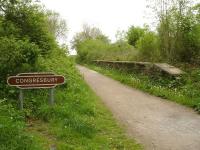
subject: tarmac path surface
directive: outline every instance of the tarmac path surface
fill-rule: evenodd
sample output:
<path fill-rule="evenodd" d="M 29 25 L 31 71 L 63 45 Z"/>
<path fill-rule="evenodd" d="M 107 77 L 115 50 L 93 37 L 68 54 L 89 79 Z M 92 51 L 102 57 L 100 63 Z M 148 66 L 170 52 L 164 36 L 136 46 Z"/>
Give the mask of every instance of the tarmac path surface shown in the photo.
<path fill-rule="evenodd" d="M 89 85 L 102 100 L 106 106 L 110 109 L 114 116 L 121 124 L 125 125 L 128 135 L 136 139 L 139 143 L 143 144 L 145 149 L 150 150 L 200 150 L 200 115 L 199 115 L 191 109 L 169 101 L 156 97 L 135 89 L 122 84 L 110 78 L 100 74 L 94 71 L 82 66 L 76 66 L 80 71 L 88 85 Z"/>

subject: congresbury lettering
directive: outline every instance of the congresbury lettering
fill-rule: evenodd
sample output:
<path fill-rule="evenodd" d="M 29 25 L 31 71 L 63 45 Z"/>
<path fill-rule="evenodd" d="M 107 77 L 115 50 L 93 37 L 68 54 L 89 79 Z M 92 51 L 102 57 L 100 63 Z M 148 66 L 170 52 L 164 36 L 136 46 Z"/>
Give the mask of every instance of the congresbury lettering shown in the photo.
<path fill-rule="evenodd" d="M 58 79 L 54 77 L 46 78 L 48 77 L 34 77 L 30 78 L 23 78 L 25 79 L 22 78 L 16 79 L 16 83 L 19 84 L 39 84 L 42 83 L 40 84 L 49 83 L 56 83 Z"/>

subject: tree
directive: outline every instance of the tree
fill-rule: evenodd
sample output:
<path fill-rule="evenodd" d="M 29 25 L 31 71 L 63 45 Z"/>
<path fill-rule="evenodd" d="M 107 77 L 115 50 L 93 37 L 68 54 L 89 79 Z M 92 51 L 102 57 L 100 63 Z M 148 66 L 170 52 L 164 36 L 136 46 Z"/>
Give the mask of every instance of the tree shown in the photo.
<path fill-rule="evenodd" d="M 16 36 L 19 38 L 28 38 L 29 41 L 39 46 L 41 55 L 45 55 L 49 53 L 50 51 L 56 47 L 55 39 L 53 35 L 51 33 L 48 27 L 48 22 L 47 17 L 42 7 L 34 3 L 30 0 L 20 0 L 13 4 L 12 3 L 8 3 L 9 6 L 4 8 L 6 8 L 4 14 L 1 16 L 5 19 L 4 23 L 12 24 L 13 28 L 18 30 Z M 6 25 L 5 28 L 7 28 Z"/>
<path fill-rule="evenodd" d="M 109 43 L 110 41 L 107 36 L 105 36 L 99 28 L 95 27 L 90 27 L 89 25 L 85 24 L 83 26 L 83 30 L 81 32 L 77 33 L 76 34 L 73 38 L 73 39 L 71 43 L 72 43 L 72 48 L 76 49 L 78 52 L 78 48 L 77 48 L 80 43 L 85 41 L 86 40 L 93 39 L 97 39 L 102 41 L 106 43 Z"/>
<path fill-rule="evenodd" d="M 196 4 L 192 9 L 194 14 L 196 14 L 197 21 L 200 22 L 200 3 Z"/>
<path fill-rule="evenodd" d="M 121 43 L 121 42 L 125 42 L 126 40 L 127 33 L 123 30 L 123 31 L 118 30 L 115 35 L 116 41 L 116 42 Z"/>
<path fill-rule="evenodd" d="M 63 39 L 67 38 L 67 30 L 68 32 L 66 21 L 60 17 L 59 13 L 53 11 L 47 10 L 47 11 L 48 27 L 50 32 L 54 35 L 55 38 L 59 40 L 59 39 Z"/>
<path fill-rule="evenodd" d="M 138 27 L 131 26 L 128 30 L 127 35 L 127 39 L 129 44 L 133 46 L 136 46 L 136 43 L 140 38 L 141 37 L 144 35 L 146 29 L 145 29 Z"/>
<path fill-rule="evenodd" d="M 38 71 L 40 69 L 38 61 L 47 56 L 54 51 L 61 49 L 57 44 L 54 36 L 48 27 L 48 18 L 47 14 L 43 8 L 39 4 L 35 3 L 30 0 L 18 0 L 14 1 L 4 0 L 0 0 L 0 31 L 0 73 L 1 75 L 0 80 L 0 84 L 5 85 L 5 80 L 8 75 L 12 74 L 12 75 L 16 74 L 20 72 L 34 71 Z M 66 46 L 61 48 L 66 51 Z M 1 87 L 6 88 L 1 86 Z"/>
<path fill-rule="evenodd" d="M 161 0 L 157 1 L 153 1 L 155 2 L 153 7 L 155 12 L 158 19 L 158 25 L 157 29 L 159 37 L 160 49 L 163 59 L 165 59 L 172 62 L 177 61 L 190 62 L 196 59 L 199 54 L 199 50 L 198 41 L 195 39 L 198 39 L 199 34 L 198 25 L 199 27 L 198 15 L 198 11 L 194 11 L 193 7 L 192 0 L 176 0 L 172 1 L 166 0 Z"/>
<path fill-rule="evenodd" d="M 14 5 L 18 3 L 18 1 L 16 0 L 0 0 L 0 14 L 4 13 L 9 9 L 7 8 L 12 8 Z"/>
<path fill-rule="evenodd" d="M 40 50 L 39 50 L 38 46 L 32 43 L 31 43 L 27 40 L 19 40 L 15 38 L 9 37 L 1 37 L 0 40 L 0 65 L 1 63 L 0 69 L 0 73 L 1 75 L 0 80 L 5 83 L 5 79 L 7 78 L 7 75 L 13 75 L 20 72 L 31 71 L 35 71 L 39 53 Z"/>
<path fill-rule="evenodd" d="M 139 51 L 139 55 L 140 59 L 142 59 L 144 61 L 154 61 L 158 60 L 160 55 L 158 49 L 158 37 L 155 32 L 149 31 L 148 31 L 137 41 L 136 46 L 136 47 Z"/>

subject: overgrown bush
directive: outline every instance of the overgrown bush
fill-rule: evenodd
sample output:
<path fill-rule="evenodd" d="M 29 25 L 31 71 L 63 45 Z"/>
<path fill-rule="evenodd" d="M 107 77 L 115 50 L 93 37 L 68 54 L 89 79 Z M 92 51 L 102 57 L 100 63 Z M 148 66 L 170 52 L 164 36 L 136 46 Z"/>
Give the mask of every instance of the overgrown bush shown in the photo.
<path fill-rule="evenodd" d="M 171 4 L 167 3 L 165 4 L 167 9 L 162 12 L 162 11 L 157 14 L 159 17 L 158 32 L 160 43 L 160 53 L 162 54 L 162 58 L 168 61 L 173 62 L 190 62 L 188 63 L 200 61 L 199 60 L 199 50 L 200 28 L 198 17 L 199 13 L 197 5 L 196 7 L 193 7 L 190 0 L 186 0 L 184 1 L 180 0 L 176 0 L 175 2 Z"/>
<path fill-rule="evenodd" d="M 9 75 L 15 75 L 20 72 L 32 72 L 36 71 L 41 70 L 40 65 L 38 65 L 38 59 L 47 57 L 54 49 L 58 49 L 59 47 L 57 44 L 55 35 L 50 29 L 48 16 L 49 17 L 43 7 L 36 3 L 31 0 L 19 0 L 21 1 L 14 0 L 10 0 L 6 1 L 2 0 L 0 6 L 0 65 L 0 93 L 1 93 L 0 97 L 3 97 L 3 92 L 8 94 L 7 86 L 6 84 L 6 80 Z"/>
<path fill-rule="evenodd" d="M 82 42 L 81 41 L 77 47 L 78 51 L 78 60 L 81 61 L 89 61 L 97 59 L 102 57 L 103 53 L 100 52 L 103 51 L 106 49 L 107 49 L 108 46 L 109 45 L 100 40 L 96 39 L 89 39 L 87 40 L 86 40 Z"/>
<path fill-rule="evenodd" d="M 17 40 L 16 38 L 10 37 L 0 37 L 0 65 L 1 63 L 0 70 L 1 75 L 0 78 L 1 82 L 5 83 L 6 79 L 8 76 L 9 75 L 15 75 L 16 73 L 23 72 L 33 71 L 36 70 L 37 65 L 37 61 L 40 49 L 39 50 L 38 46 L 33 43 L 31 43 L 27 40 Z"/>
<path fill-rule="evenodd" d="M 98 28 L 92 28 L 87 26 L 87 28 L 84 27 L 82 32 L 78 33 L 77 34 L 74 38 L 72 42 L 73 48 L 75 48 L 77 52 L 77 60 L 80 62 L 90 62 L 94 60 L 133 60 L 137 53 L 133 46 L 129 45 L 124 39 L 118 39 L 118 41 L 114 43 L 111 43 L 109 39 L 104 35 L 102 33 Z"/>
<path fill-rule="evenodd" d="M 136 46 L 138 40 L 142 37 L 143 37 L 144 33 L 145 35 L 146 29 L 147 28 L 136 27 L 132 26 L 128 29 L 127 36 L 128 37 L 126 37 L 129 44 L 133 46 Z"/>
<path fill-rule="evenodd" d="M 93 60 L 133 60 L 137 53 L 137 51 L 132 46 L 125 42 L 117 42 L 113 44 L 107 43 L 105 43 L 100 40 L 94 40 L 90 39 L 92 40 L 87 40 L 83 42 L 81 42 L 77 48 L 78 52 L 78 54 L 77 58 L 79 62 L 90 62 Z"/>
<path fill-rule="evenodd" d="M 61 55 L 65 56 L 64 49 L 61 49 L 57 44 L 55 36 L 47 25 L 48 23 L 48 17 L 45 10 L 37 3 L 36 3 L 31 0 L 0 0 L 0 149 L 3 150 L 37 150 L 42 149 L 37 139 L 28 132 L 25 131 L 26 127 L 26 119 L 29 119 L 34 116 L 38 107 L 46 100 L 41 100 L 42 95 L 46 96 L 48 93 L 38 91 L 27 91 L 25 98 L 26 103 L 24 105 L 25 108 L 23 112 L 17 111 L 17 99 L 18 91 L 14 88 L 8 86 L 6 82 L 8 76 L 17 74 L 20 72 L 50 71 L 52 70 L 47 70 L 47 66 L 42 63 L 53 51 L 57 51 Z M 1 101 L 4 97 L 5 98 L 9 99 L 4 102 Z M 35 94 L 40 96 L 33 96 Z M 29 92 L 33 94 L 32 96 Z"/>
<path fill-rule="evenodd" d="M 138 56 L 140 60 L 146 61 L 150 61 L 150 62 L 159 60 L 159 49 L 157 48 L 159 48 L 158 44 L 159 46 L 158 36 L 153 32 L 149 31 L 147 32 L 141 37 L 140 38 L 137 42 L 136 45 L 136 47 L 139 51 Z"/>
<path fill-rule="evenodd" d="M 9 3 L 11 4 L 7 4 L 5 8 L 4 7 L 3 17 L 5 21 L 8 25 L 12 23 L 12 26 L 18 30 L 17 34 L 13 34 L 13 36 L 14 36 L 21 39 L 21 38 L 28 38 L 31 43 L 35 43 L 40 49 L 40 54 L 45 55 L 50 51 L 56 46 L 55 38 L 51 31 L 49 31 L 48 24 L 48 17 L 45 12 L 40 5 L 35 4 L 31 1 L 22 0 L 20 1 L 16 1 L 15 4 Z M 7 28 L 6 26 L 3 27 Z"/>

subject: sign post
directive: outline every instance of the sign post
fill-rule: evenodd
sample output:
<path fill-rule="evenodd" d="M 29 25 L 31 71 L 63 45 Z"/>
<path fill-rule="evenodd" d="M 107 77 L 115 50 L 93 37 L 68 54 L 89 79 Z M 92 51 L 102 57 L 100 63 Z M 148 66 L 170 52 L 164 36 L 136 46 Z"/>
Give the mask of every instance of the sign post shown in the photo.
<path fill-rule="evenodd" d="M 56 89 L 52 88 L 49 90 L 49 103 L 52 107 L 54 104 L 54 90 Z"/>
<path fill-rule="evenodd" d="M 20 89 L 19 97 L 20 105 L 19 103 L 20 107 L 20 110 L 23 110 L 23 91 L 24 90 Z"/>
<path fill-rule="evenodd" d="M 14 86 L 20 89 L 19 98 L 20 104 L 20 108 L 22 111 L 23 107 L 23 99 L 24 95 L 23 90 L 26 89 L 49 89 L 49 103 L 50 105 L 54 105 L 54 91 L 56 86 L 59 85 L 63 84 L 65 83 L 65 79 L 63 76 L 52 74 L 54 73 L 22 73 L 15 76 L 13 76 L 9 77 L 7 81 L 8 85 L 13 86 Z"/>

